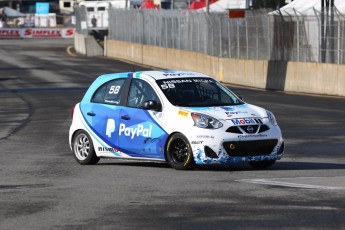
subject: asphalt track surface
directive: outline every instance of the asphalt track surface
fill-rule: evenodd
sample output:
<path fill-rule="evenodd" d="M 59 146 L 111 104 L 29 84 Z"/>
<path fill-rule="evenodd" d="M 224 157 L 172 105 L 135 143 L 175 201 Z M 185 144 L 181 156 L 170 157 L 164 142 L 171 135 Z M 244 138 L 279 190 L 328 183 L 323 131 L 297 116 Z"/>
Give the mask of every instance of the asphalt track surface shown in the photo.
<path fill-rule="evenodd" d="M 82 166 L 76 163 L 68 146 L 68 131 L 71 120 L 71 108 L 81 99 L 86 89 L 97 76 L 103 73 L 146 70 L 144 67 L 105 58 L 71 57 L 66 52 L 66 48 L 73 40 L 0 40 L 0 225 L 0 229 L 345 229 L 345 98 L 291 94 L 229 86 L 249 103 L 263 106 L 275 113 L 286 141 L 286 156 L 269 169 L 257 171 L 244 164 L 212 167 L 199 167 L 191 171 L 176 171 L 166 164 L 101 159 L 99 164 L 92 166 Z"/>

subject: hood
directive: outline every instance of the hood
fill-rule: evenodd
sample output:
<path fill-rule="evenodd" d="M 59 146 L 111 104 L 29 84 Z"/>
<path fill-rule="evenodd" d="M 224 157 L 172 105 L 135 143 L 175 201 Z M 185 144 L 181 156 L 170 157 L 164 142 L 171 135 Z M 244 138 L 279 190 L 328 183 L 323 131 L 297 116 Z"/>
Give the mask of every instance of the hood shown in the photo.
<path fill-rule="evenodd" d="M 205 114 L 213 117 L 219 120 L 229 120 L 243 118 L 262 118 L 267 117 L 266 110 L 260 107 L 249 104 L 241 104 L 243 105 L 229 106 L 205 107 L 181 107 L 181 109 L 193 113 L 193 112 L 198 113 Z"/>

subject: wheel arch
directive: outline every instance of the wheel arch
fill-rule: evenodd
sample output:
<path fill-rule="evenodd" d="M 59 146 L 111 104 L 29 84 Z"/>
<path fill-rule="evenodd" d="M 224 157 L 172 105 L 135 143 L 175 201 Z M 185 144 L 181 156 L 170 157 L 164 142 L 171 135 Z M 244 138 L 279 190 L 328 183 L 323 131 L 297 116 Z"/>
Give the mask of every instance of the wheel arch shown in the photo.
<path fill-rule="evenodd" d="M 72 144 L 74 139 L 77 132 L 80 131 L 87 131 L 83 129 L 78 129 L 74 130 L 74 131 L 71 136 L 71 146 Z"/>
<path fill-rule="evenodd" d="M 171 139 L 172 136 L 177 133 L 181 133 L 176 131 L 171 133 L 170 134 L 167 138 L 167 141 L 165 142 L 164 151 L 164 157 L 166 162 L 168 162 L 167 155 L 167 148 L 168 144 Z"/>
<path fill-rule="evenodd" d="M 87 130 L 80 128 L 75 130 L 74 131 L 71 136 L 70 145 L 72 149 L 73 147 L 73 141 L 75 137 L 77 132 L 82 131 L 86 132 L 90 137 L 90 140 L 93 142 L 92 134 L 91 136 L 90 134 Z"/>

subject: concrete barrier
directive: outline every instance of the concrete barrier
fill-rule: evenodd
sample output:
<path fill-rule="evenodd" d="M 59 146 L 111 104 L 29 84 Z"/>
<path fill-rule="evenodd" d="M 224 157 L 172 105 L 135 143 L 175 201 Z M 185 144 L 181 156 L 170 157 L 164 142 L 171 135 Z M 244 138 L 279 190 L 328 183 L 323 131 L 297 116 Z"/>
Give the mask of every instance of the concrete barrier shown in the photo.
<path fill-rule="evenodd" d="M 167 49 L 162 47 L 153 46 L 143 45 L 143 64 L 147 65 L 154 66 L 161 68 L 167 69 Z"/>
<path fill-rule="evenodd" d="M 76 32 L 74 38 L 74 47 L 76 51 L 76 52 L 81 54 L 86 55 L 86 51 L 85 36 Z"/>
<path fill-rule="evenodd" d="M 345 96 L 345 65 L 328 64 L 304 62 L 293 62 L 262 60 L 251 60 L 220 58 L 211 56 L 196 52 L 152 46 L 127 42 L 108 40 L 106 45 L 107 49 L 106 53 L 109 57 L 118 58 L 164 69 L 169 69 L 188 70 L 203 73 L 223 82 L 265 89 L 281 90 L 283 91 L 307 93 L 328 95 Z"/>
<path fill-rule="evenodd" d="M 101 47 L 93 36 L 87 36 L 80 34 L 76 32 L 74 38 L 74 44 L 76 52 L 88 56 L 103 56 L 104 52 L 102 47 Z"/>
<path fill-rule="evenodd" d="M 131 61 L 143 64 L 143 44 L 124 42 L 122 41 L 108 40 L 106 42 L 107 51 L 106 49 L 107 56 L 111 57 L 115 57 L 121 59 L 127 60 L 131 60 Z"/>

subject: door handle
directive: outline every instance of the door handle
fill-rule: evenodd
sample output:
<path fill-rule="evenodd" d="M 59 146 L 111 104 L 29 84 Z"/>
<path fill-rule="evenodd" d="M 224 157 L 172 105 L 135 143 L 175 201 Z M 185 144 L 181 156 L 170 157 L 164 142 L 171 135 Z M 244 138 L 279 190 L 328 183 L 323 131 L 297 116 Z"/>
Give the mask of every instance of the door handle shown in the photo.
<path fill-rule="evenodd" d="M 123 115 L 125 116 L 121 116 L 121 119 L 128 120 L 132 119 L 127 115 Z"/>
<path fill-rule="evenodd" d="M 90 116 L 94 116 L 97 115 L 93 112 L 88 112 L 87 115 Z"/>

